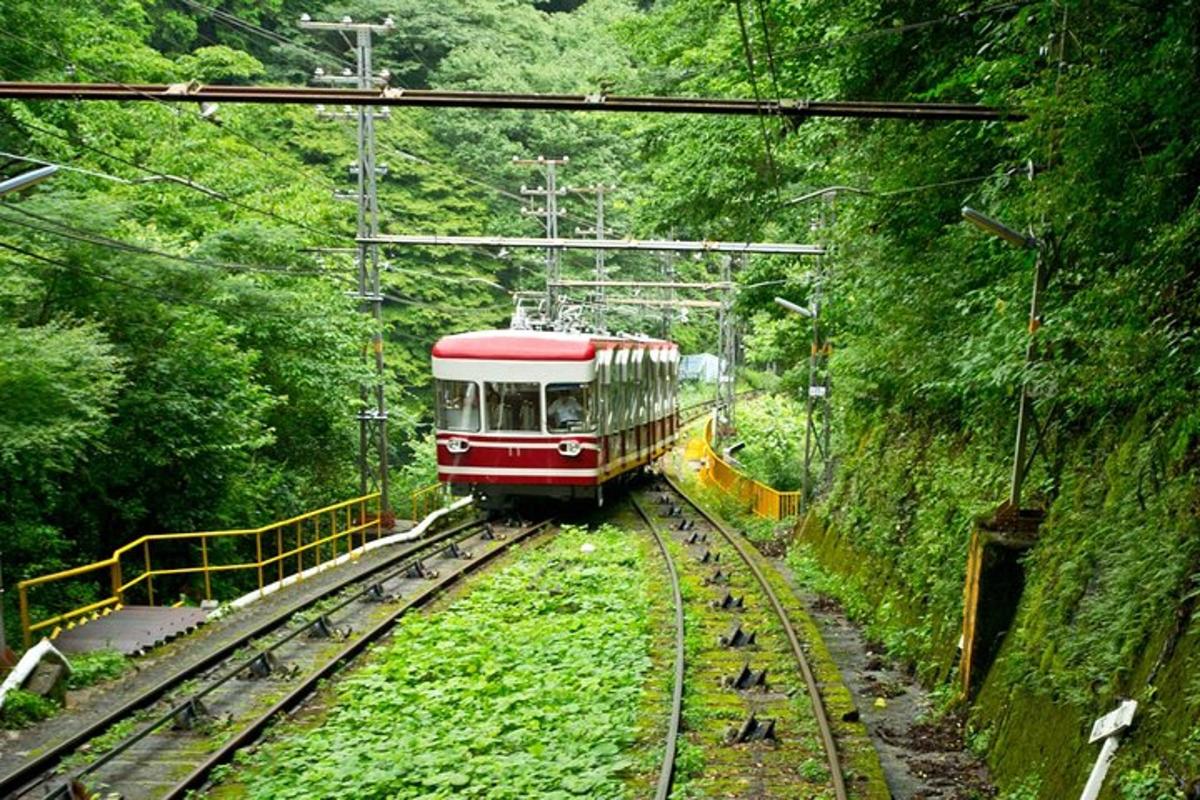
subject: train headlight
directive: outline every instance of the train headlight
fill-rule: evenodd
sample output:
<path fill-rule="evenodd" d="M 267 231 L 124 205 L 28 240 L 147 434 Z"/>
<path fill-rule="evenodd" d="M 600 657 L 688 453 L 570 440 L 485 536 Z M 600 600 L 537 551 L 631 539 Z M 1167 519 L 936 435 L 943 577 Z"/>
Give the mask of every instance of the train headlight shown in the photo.
<path fill-rule="evenodd" d="M 448 440 L 446 445 L 449 452 L 455 454 L 465 453 L 470 448 L 470 444 L 466 439 L 455 437 Z"/>
<path fill-rule="evenodd" d="M 569 457 L 574 457 L 578 456 L 582 449 L 580 444 L 578 441 L 569 440 L 558 443 L 558 451 L 561 455 Z"/>

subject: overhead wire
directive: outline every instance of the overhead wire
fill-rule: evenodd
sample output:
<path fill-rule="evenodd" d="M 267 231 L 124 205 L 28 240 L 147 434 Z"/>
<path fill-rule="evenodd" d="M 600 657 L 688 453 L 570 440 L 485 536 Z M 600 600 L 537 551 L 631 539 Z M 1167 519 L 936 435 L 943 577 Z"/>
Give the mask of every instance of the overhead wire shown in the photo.
<path fill-rule="evenodd" d="M 39 225 L 0 215 L 7 222 L 52 235 L 124 252 L 131 252 L 178 262 L 188 265 L 237 273 L 256 273 L 280 276 L 307 277 L 332 277 L 341 284 L 353 285 L 353 279 L 330 270 L 297 270 L 290 267 L 242 264 L 198 259 L 168 252 L 105 236 L 95 232 L 62 223 L 11 204 L 0 204 L 0 210 L 17 211 L 47 223 L 52 227 Z M 425 306 L 435 310 L 450 311 L 460 311 L 464 306 L 446 306 L 430 302 L 421 298 L 407 297 L 385 293 L 386 299 L 400 304 Z M 507 308 L 507 306 L 473 306 L 478 309 Z"/>
<path fill-rule="evenodd" d="M 444 169 L 465 182 L 487 189 L 515 202 L 524 203 L 525 199 L 517 193 L 466 173 L 459 165 L 451 165 L 435 161 L 409 150 L 402 150 L 381 140 L 376 145 L 398 156 L 430 167 Z M 309 48 L 293 39 L 258 27 L 261 36 L 279 44 L 290 44 L 317 56 L 322 56 L 322 52 Z M 230 25 L 253 31 L 256 26 L 228 12 L 221 11 L 218 18 Z M 355 67 L 353 63 L 328 50 L 328 56 L 348 67 Z M 590 219 L 568 212 L 563 217 L 582 223 L 591 224 Z M 209 10 L 206 6 L 191 0 L 179 0 L 190 6 Z M 619 232 L 626 236 L 630 235 L 615 228 L 613 232 Z M 432 69 L 426 64 L 427 69 Z"/>
<path fill-rule="evenodd" d="M 95 76 L 120 86 L 157 103 L 166 108 L 179 119 L 186 119 L 190 117 L 180 108 L 124 82 L 111 75 L 92 67 L 79 67 L 64 55 L 46 46 L 6 29 L 0 28 L 0 34 L 22 42 L 38 49 L 59 60 L 65 65 L 80 68 Z M 221 129 L 267 159 L 274 165 L 281 166 L 298 175 L 307 182 L 313 178 L 325 183 L 324 190 L 335 189 L 336 185 L 327 178 L 297 167 L 288 160 L 278 158 L 278 154 L 270 153 L 251 140 L 228 125 L 222 125 Z"/>
<path fill-rule="evenodd" d="M 273 42 L 278 45 L 291 46 L 303 51 L 316 58 L 331 58 L 344 66 L 353 68 L 355 64 L 331 51 L 319 51 L 304 44 L 295 41 L 283 35 L 241 18 L 227 11 L 200 3 L 195 0 L 178 0 L 182 3 L 192 8 L 209 14 L 228 25 L 261 37 Z"/>
<path fill-rule="evenodd" d="M 185 187 L 251 212 L 268 217 L 295 227 L 309 231 L 327 239 L 339 239 L 344 237 L 338 234 L 254 205 L 221 191 L 185 178 L 168 174 L 107 151 L 53 130 L 41 126 L 26 119 L 13 120 L 15 124 L 26 129 L 31 129 L 134 169 L 139 170 L 162 180 Z M 127 181 L 132 184 L 146 183 L 146 181 Z M 343 236 L 349 239 L 349 233 Z"/>
<path fill-rule="evenodd" d="M 742 0 L 736 0 L 735 5 L 740 32 L 753 94 L 758 111 L 758 115 L 768 170 L 777 202 L 779 200 L 778 177 L 766 123 L 766 116 L 762 107 L 762 101 L 758 85 L 755 65 L 744 13 Z"/>

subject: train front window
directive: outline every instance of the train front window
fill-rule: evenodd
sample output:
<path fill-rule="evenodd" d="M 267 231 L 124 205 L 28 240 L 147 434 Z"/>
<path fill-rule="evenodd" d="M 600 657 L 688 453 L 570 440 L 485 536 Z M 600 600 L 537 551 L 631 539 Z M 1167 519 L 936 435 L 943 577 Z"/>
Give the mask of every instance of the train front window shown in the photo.
<path fill-rule="evenodd" d="M 595 426 L 593 411 L 592 386 L 588 383 L 567 383 L 563 384 L 548 384 L 546 388 L 547 416 L 548 430 L 553 433 L 568 433 L 594 430 Z"/>
<path fill-rule="evenodd" d="M 540 384 L 524 382 L 487 382 L 486 387 L 486 408 L 488 431 L 541 431 L 541 399 Z"/>
<path fill-rule="evenodd" d="M 473 382 L 445 380 L 437 380 L 436 390 L 438 427 L 442 430 L 465 432 L 479 432 L 480 426 L 479 393 L 477 384 Z"/>

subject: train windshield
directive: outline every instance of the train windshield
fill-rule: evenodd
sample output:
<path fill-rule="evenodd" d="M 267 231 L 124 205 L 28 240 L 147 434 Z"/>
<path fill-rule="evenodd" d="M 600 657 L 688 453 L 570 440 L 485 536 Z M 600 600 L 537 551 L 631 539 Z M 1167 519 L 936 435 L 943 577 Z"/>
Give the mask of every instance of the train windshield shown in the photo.
<path fill-rule="evenodd" d="M 436 384 L 437 411 L 438 429 L 465 432 L 478 432 L 480 428 L 479 392 L 477 383 L 464 381 L 438 380 Z"/>
<path fill-rule="evenodd" d="M 594 430 L 595 426 L 594 422 L 591 383 L 564 383 L 562 384 L 548 384 L 546 388 L 547 420 L 548 430 L 553 433 L 564 433 L 588 431 Z"/>
<path fill-rule="evenodd" d="M 541 431 L 541 399 L 540 384 L 528 382 L 487 382 L 486 387 L 486 408 L 488 431 Z"/>

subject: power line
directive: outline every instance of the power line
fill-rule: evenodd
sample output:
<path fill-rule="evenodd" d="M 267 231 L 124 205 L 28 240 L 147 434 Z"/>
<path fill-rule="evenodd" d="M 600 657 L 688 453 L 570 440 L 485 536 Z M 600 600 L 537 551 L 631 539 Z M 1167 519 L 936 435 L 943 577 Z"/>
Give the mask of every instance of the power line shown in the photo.
<path fill-rule="evenodd" d="M 819 117 L 859 119 L 897 119 L 934 122 L 961 121 L 1022 121 L 1027 114 L 979 104 L 961 103 L 784 99 L 776 101 L 738 98 L 565 94 L 468 91 L 328 88 L 320 87 L 139 84 L 0 82 L 0 99 L 51 100 L 128 101 L 238 103 L 277 105 L 349 105 L 383 107 L 463 108 L 496 110 L 553 111 L 740 116 L 770 115 L 799 121 Z"/>
<path fill-rule="evenodd" d="M 329 230 L 320 228 L 285 216 L 273 211 L 252 205 L 226 193 L 178 176 L 170 175 L 109 152 L 23 119 L 12 119 L 13 123 L 26 129 L 31 129 L 104 157 L 134 169 L 140 170 L 161 180 L 180 185 L 232 205 L 314 233 L 324 238 L 338 238 L 337 234 L 331 234 Z M 127 181 L 131 183 L 142 183 L 146 181 Z"/>
<path fill-rule="evenodd" d="M 288 267 L 272 266 L 258 266 L 202 260 L 158 250 L 129 242 L 104 236 L 95 232 L 62 223 L 11 204 L 0 205 L 0 209 L 19 212 L 43 221 L 55 227 L 46 227 L 12 218 L 0 217 L 10 223 L 44 233 L 122 252 L 131 252 L 182 263 L 187 265 L 238 273 L 254 273 L 294 277 L 331 277 L 343 284 L 352 284 L 353 280 L 329 270 L 296 270 Z M 459 312 L 465 309 L 463 305 L 448 306 L 430 302 L 421 298 L 401 296 L 384 291 L 383 296 L 391 302 L 446 312 Z M 472 310 L 501 310 L 509 307 L 494 304 L 489 306 L 472 306 Z"/>
<path fill-rule="evenodd" d="M 761 99 L 758 87 L 754 60 L 744 15 L 742 0 L 736 0 L 736 10 L 743 48 L 745 55 L 753 93 L 756 105 L 760 108 L 759 119 L 762 138 L 769 173 L 777 201 L 779 200 L 778 191 L 778 176 L 769 139 L 765 117 L 761 112 Z"/>
<path fill-rule="evenodd" d="M 762 29 L 768 65 L 774 91 L 775 99 L 779 100 L 782 96 L 780 89 L 767 17 L 762 0 L 755 0 L 756 5 Z"/>
<path fill-rule="evenodd" d="M 228 126 L 222 126 L 227 133 L 254 150 L 274 165 L 280 165 L 299 176 L 307 182 L 315 175 L 296 166 L 289 161 L 267 151 L 245 136 Z M 110 81 L 146 98 L 160 103 L 179 118 L 185 118 L 184 111 L 162 99 L 141 91 L 135 86 L 123 82 L 101 71 L 91 67 L 83 67 L 84 70 L 102 79 Z M 0 34 L 37 48 L 57 59 L 67 66 L 78 66 L 65 56 L 37 42 L 4 29 L 0 29 Z M 317 180 L 325 182 L 327 189 L 335 185 L 323 176 L 316 175 Z"/>
<path fill-rule="evenodd" d="M 455 164 L 452 170 L 449 165 L 434 161 L 413 152 L 400 149 L 381 141 L 382 147 L 402 158 L 431 167 L 449 170 L 454 175 L 465 182 L 485 188 L 519 204 L 525 203 L 523 197 L 502 187 L 466 174 L 459 165 Z M 227 24 L 247 30 L 276 43 L 290 44 L 320 57 L 320 53 L 293 40 L 255 25 L 228 12 L 213 9 L 191 0 L 179 0 L 190 6 L 216 12 L 221 20 Z M 568 212 L 562 216 L 582 223 L 590 220 Z M 334 56 L 342 64 L 348 67 L 354 66 L 350 61 Z M 433 70 L 427 63 L 425 68 Z"/>
<path fill-rule="evenodd" d="M 108 248 L 158 257 L 193 265 L 234 272 L 247 272 L 299 276 L 328 276 L 336 274 L 329 270 L 298 270 L 286 266 L 252 265 L 198 259 L 155 249 L 123 240 L 111 238 L 97 232 L 66 224 L 24 208 L 18 204 L 2 204 L 0 208 L 5 211 L 14 211 L 40 221 L 54 227 L 33 224 L 9 217 L 6 221 L 28 228 Z"/>
<path fill-rule="evenodd" d="M 322 52 L 291 39 L 279 33 L 262 27 L 221 9 L 202 4 L 193 0 L 178 0 L 182 3 L 192 8 L 209 14 L 225 24 L 268 40 L 277 45 L 292 46 L 319 59 L 329 58 L 346 67 L 354 68 L 354 63 L 331 51 Z"/>

